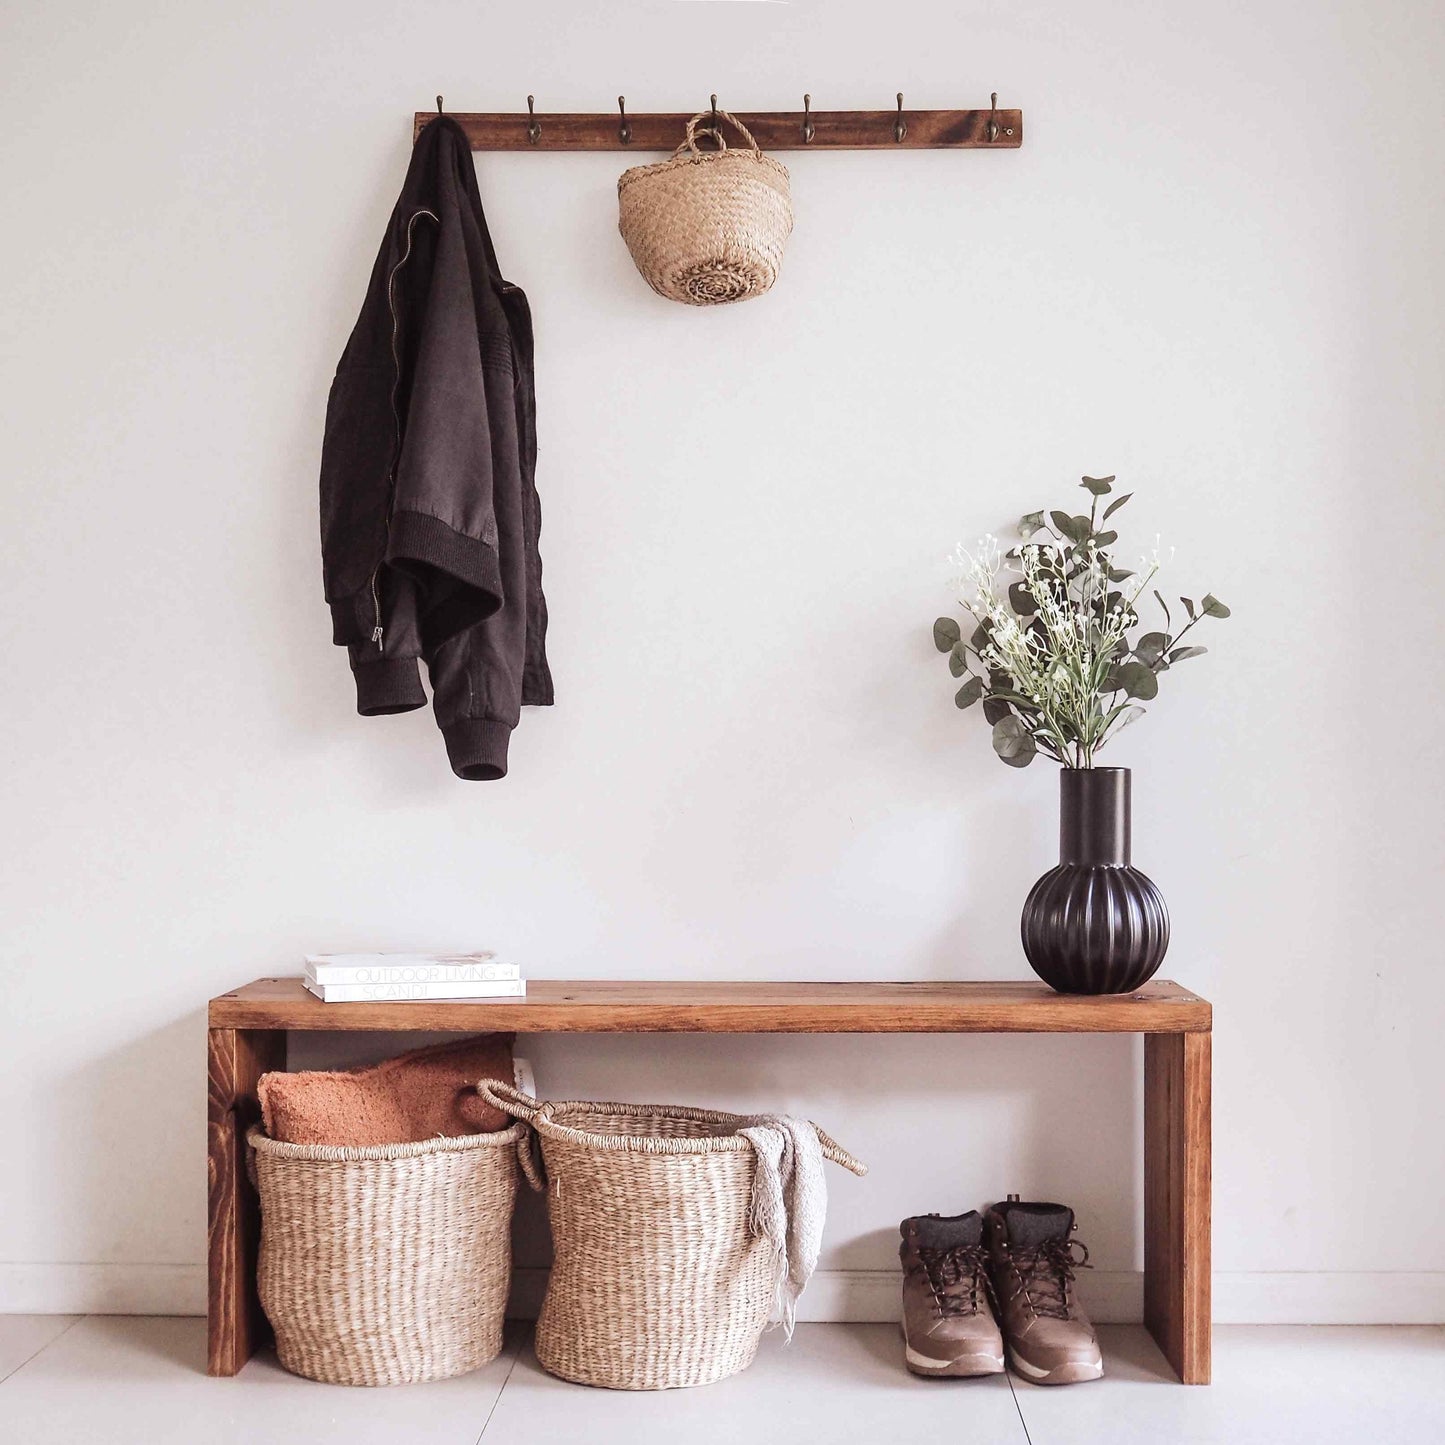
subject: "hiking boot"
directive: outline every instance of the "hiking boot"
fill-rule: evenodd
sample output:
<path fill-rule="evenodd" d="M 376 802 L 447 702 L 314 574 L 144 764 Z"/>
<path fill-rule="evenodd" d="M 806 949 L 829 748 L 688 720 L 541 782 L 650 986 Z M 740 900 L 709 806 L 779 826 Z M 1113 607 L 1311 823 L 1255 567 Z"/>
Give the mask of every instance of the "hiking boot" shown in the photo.
<path fill-rule="evenodd" d="M 1097 1379 L 1104 1373 L 1096 1332 L 1078 1302 L 1074 1282 L 1075 1269 L 1087 1266 L 1088 1249 L 1072 1237 L 1074 1211 L 1060 1204 L 1020 1202 L 1012 1197 L 987 1211 L 986 1230 L 993 1288 L 1011 1363 L 1020 1376 L 1038 1384 L 1065 1384 Z"/>
<path fill-rule="evenodd" d="M 904 1270 L 903 1295 L 903 1329 L 907 1369 L 919 1375 L 960 1377 L 1001 1373 L 1004 1368 L 1003 1340 L 989 1302 L 988 1256 L 983 1240 L 983 1220 L 976 1210 L 952 1218 L 927 1214 L 902 1221 L 900 1255 Z"/>

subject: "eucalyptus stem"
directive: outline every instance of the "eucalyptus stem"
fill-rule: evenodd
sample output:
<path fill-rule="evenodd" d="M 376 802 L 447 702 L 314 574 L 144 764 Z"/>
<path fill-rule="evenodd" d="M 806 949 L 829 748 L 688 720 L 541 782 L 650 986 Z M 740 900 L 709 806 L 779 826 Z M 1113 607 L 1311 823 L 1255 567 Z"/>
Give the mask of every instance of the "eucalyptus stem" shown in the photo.
<path fill-rule="evenodd" d="M 974 554 L 958 550 L 968 588 L 961 602 L 975 623 L 974 636 L 965 642 L 956 620 L 940 617 L 933 628 L 939 650 L 956 654 L 955 675 L 967 674 L 955 700 L 962 709 L 991 698 L 1004 704 L 993 725 L 993 747 L 1005 764 L 1025 767 L 1040 751 L 1066 767 L 1091 768 L 1103 747 L 1144 711 L 1138 703 L 1154 698 L 1181 640 L 1203 617 L 1228 618 L 1230 610 L 1209 593 L 1178 634 L 1170 636 L 1171 616 L 1157 591 L 1167 630 L 1134 635 L 1142 625 L 1137 603 L 1159 570 L 1158 556 L 1142 560 L 1134 573 L 1117 566 L 1110 549 L 1118 535 L 1102 530 L 1131 494 L 1112 499 L 1100 522 L 1099 503 L 1112 492 L 1113 478 L 1084 478 L 1081 485 L 1092 494 L 1088 515 L 1037 511 L 1020 520 L 1021 545 L 1004 555 L 995 538 L 987 537 Z"/>

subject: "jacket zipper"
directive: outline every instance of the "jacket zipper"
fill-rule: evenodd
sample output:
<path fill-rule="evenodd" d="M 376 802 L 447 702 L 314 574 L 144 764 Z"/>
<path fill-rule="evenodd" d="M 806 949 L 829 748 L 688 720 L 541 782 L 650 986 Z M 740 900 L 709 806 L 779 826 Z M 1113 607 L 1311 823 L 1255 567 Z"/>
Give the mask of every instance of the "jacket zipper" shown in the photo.
<path fill-rule="evenodd" d="M 387 285 L 388 306 L 392 324 L 391 347 L 394 372 L 390 396 L 394 427 L 393 450 L 388 481 L 387 525 L 388 531 L 394 507 L 396 475 L 401 441 L 401 421 L 397 400 L 401 365 L 399 351 L 399 317 L 396 304 L 395 285 L 398 274 L 410 258 L 413 249 L 415 224 L 424 215 L 440 226 L 439 216 L 424 208 L 414 213 L 408 221 L 406 245 L 403 255 L 389 273 Z M 384 651 L 384 630 L 379 599 L 378 576 L 381 564 L 379 562 L 370 579 L 374 621 L 371 640 L 380 651 Z"/>

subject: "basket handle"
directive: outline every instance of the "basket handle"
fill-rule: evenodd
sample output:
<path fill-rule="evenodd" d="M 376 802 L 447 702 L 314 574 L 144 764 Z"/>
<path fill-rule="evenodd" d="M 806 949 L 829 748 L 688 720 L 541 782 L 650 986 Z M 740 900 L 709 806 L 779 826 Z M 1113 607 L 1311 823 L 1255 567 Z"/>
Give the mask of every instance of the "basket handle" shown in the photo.
<path fill-rule="evenodd" d="M 685 148 L 698 155 L 714 153 L 699 151 L 696 140 L 699 123 L 704 120 L 725 119 L 744 137 L 755 156 L 761 156 L 760 148 L 751 133 L 735 116 L 724 110 L 699 112 L 687 124 L 684 143 L 673 154 L 678 154 Z M 720 128 L 710 123 L 705 129 L 716 141 L 720 152 L 725 152 L 728 148 Z"/>
<path fill-rule="evenodd" d="M 538 1145 L 538 1136 L 530 1126 L 525 1126 L 516 1146 L 517 1157 L 523 1174 L 532 1190 L 536 1192 L 546 1192 L 547 1184 L 545 1169 Z"/>
<path fill-rule="evenodd" d="M 478 1093 L 491 1105 L 509 1116 L 519 1120 L 526 1126 L 516 1148 L 518 1162 L 529 1185 L 535 1192 L 544 1192 L 547 1188 L 545 1167 L 539 1151 L 537 1135 L 532 1125 L 538 1117 L 547 1117 L 550 1107 L 539 1103 L 536 1099 L 513 1086 L 494 1079 L 483 1079 L 477 1085 Z"/>
<path fill-rule="evenodd" d="M 859 1177 L 865 1177 L 869 1168 L 845 1150 L 822 1129 L 814 1123 L 824 1157 L 843 1167 Z"/>
<path fill-rule="evenodd" d="M 490 1104 L 509 1116 L 532 1124 L 543 1112 L 545 1107 L 536 1099 L 513 1086 L 496 1079 L 484 1079 L 477 1084 L 478 1093 Z"/>

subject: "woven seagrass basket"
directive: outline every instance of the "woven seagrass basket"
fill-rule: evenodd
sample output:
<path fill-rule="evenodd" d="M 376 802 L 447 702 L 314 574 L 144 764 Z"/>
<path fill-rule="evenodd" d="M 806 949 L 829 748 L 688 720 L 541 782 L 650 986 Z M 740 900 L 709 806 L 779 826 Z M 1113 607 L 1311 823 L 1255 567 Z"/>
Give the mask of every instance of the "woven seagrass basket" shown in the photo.
<path fill-rule="evenodd" d="M 618 1103 L 541 1103 L 507 1086 L 487 1081 L 478 1088 L 495 1106 L 529 1123 L 541 1141 L 555 1258 L 536 1333 L 537 1360 L 552 1374 L 580 1383 L 619 1389 L 660 1389 L 712 1383 L 749 1365 L 768 1322 L 776 1281 L 767 1241 L 753 1234 L 749 1222 L 756 1154 L 751 1144 L 735 1132 L 750 1122 L 745 1116 L 685 1107 Z M 824 1156 L 861 1175 L 867 1170 L 820 1130 Z"/>
<path fill-rule="evenodd" d="M 717 119 L 729 121 L 747 141 L 748 149 L 729 149 L 718 128 L 706 127 L 718 149 L 698 149 L 698 128 L 709 112 L 692 117 L 683 142 L 668 161 L 629 169 L 619 178 L 619 228 L 640 274 L 659 295 L 691 305 L 708 306 L 744 300 L 767 291 L 776 279 L 793 221 L 788 171 L 782 164 L 763 154 L 746 128 L 726 111 L 717 111 Z"/>
<path fill-rule="evenodd" d="M 249 1163 L 260 1197 L 263 1220 L 257 1278 L 261 1303 L 275 1331 L 278 1357 L 285 1369 L 313 1379 L 346 1385 L 387 1385 L 441 1379 L 476 1369 L 499 1353 L 511 1265 L 510 1226 L 515 1198 L 518 1154 L 527 1132 L 520 1124 L 495 1133 L 362 1148 L 289 1144 L 271 1140 L 257 1124 L 248 1133 Z"/>

